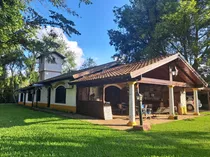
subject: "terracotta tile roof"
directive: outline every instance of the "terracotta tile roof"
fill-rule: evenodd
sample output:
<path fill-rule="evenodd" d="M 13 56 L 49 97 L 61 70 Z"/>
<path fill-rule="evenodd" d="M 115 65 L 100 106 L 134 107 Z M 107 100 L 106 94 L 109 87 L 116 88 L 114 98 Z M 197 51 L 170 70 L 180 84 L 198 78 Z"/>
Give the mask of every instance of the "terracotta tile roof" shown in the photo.
<path fill-rule="evenodd" d="M 81 82 L 87 83 L 85 82 L 87 81 L 101 80 L 103 79 L 123 77 L 130 78 L 136 78 L 136 77 L 154 69 L 163 65 L 171 62 L 179 58 L 180 66 L 182 65 L 183 71 L 193 78 L 197 84 L 202 84 L 206 87 L 208 85 L 194 69 L 187 62 L 179 53 L 171 55 L 163 56 L 148 60 L 144 61 L 127 64 L 121 64 L 117 62 L 112 62 L 86 69 L 75 71 L 70 72 L 65 74 L 35 83 L 36 84 L 41 84 L 52 83 L 57 81 L 66 80 L 73 80 L 69 83 L 75 84 Z M 33 87 L 35 86 L 31 85 L 25 88 L 21 88 L 26 90 L 29 88 L 35 88 Z"/>
<path fill-rule="evenodd" d="M 116 65 L 118 65 L 118 63 L 114 61 L 115 62 L 111 62 L 104 64 L 89 68 L 79 70 L 75 70 L 74 72 L 74 70 L 64 74 L 62 74 L 58 76 L 53 77 L 48 79 L 37 82 L 36 83 L 36 84 L 43 83 L 49 83 L 56 82 L 56 81 L 69 79 L 72 80 L 77 79 L 77 78 L 85 75 L 94 73 L 99 71 L 102 70 L 112 67 Z"/>
<path fill-rule="evenodd" d="M 118 65 L 114 67 L 110 68 L 104 70 L 93 74 L 87 75 L 76 80 L 71 82 L 77 82 L 90 81 L 95 80 L 108 78 L 121 76 L 125 76 L 130 75 L 130 73 L 136 70 L 140 69 L 157 62 L 170 56 L 172 55 L 166 55 L 168 56 L 163 56 L 148 60 L 139 62 L 132 63 L 128 64 L 124 64 Z"/>

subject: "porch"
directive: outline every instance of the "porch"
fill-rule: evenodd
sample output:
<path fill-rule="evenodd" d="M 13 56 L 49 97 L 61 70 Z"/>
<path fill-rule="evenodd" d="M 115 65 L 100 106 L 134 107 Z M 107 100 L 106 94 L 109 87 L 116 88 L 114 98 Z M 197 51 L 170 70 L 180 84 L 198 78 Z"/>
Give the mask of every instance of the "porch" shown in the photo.
<path fill-rule="evenodd" d="M 33 108 L 33 110 L 40 111 L 48 113 L 50 113 L 68 118 L 75 119 L 80 119 L 80 120 L 89 122 L 96 125 L 102 125 L 113 129 L 120 130 L 128 130 L 132 129 L 132 127 L 127 125 L 127 123 L 129 119 L 128 115 L 113 115 L 113 119 L 111 120 L 105 120 L 91 117 L 73 113 L 67 113 L 59 111 L 46 109 L 42 108 Z M 174 122 L 169 119 L 167 114 L 159 114 L 161 115 L 157 115 L 157 116 L 150 119 L 143 119 L 143 123 L 147 125 L 153 125 Z M 190 112 L 186 115 L 179 115 L 179 117 L 177 121 L 181 120 L 192 121 L 193 121 L 193 119 L 197 117 L 197 116 L 192 113 L 194 112 Z M 137 124 L 139 124 L 139 118 L 137 115 L 135 119 Z M 201 114 L 201 116 L 204 116 L 206 114 Z M 201 113 L 203 112 L 202 110 Z M 205 112 L 207 112 L 206 110 Z"/>
<path fill-rule="evenodd" d="M 70 83 L 72 85 L 77 84 L 77 113 L 103 119 L 106 119 L 106 114 L 108 113 L 112 116 L 108 116 L 110 119 L 115 118 L 116 113 L 127 116 L 127 125 L 132 126 L 137 124 L 136 118 L 137 110 L 136 109 L 140 103 L 137 99 L 138 94 L 143 95 L 142 103 L 152 109 L 153 112 L 163 108 L 167 109 L 167 114 L 163 116 L 165 120 L 163 121 L 168 121 L 168 119 L 176 119 L 177 113 L 182 114 L 186 114 L 186 89 L 190 89 L 193 91 L 194 107 L 193 115 L 199 115 L 198 94 L 199 87 L 207 86 L 207 84 L 198 74 L 178 53 L 177 54 L 163 58 L 159 58 L 143 62 L 124 64 L 107 69 L 94 74 L 90 74 Z M 120 106 L 118 105 L 126 107 L 125 111 L 119 112 Z M 162 120 L 162 116 L 160 116 Z"/>

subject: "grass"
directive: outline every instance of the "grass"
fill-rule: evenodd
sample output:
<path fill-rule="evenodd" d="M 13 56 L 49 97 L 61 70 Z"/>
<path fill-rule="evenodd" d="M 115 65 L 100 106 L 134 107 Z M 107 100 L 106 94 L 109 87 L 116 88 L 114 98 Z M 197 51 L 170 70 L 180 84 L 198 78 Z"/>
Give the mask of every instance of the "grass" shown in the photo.
<path fill-rule="evenodd" d="M 91 157 L 107 157 L 118 156 L 122 157 L 124 156 L 128 157 L 135 156 L 133 157 L 142 156 L 174 156 L 186 157 L 195 156 L 210 157 L 210 113 L 206 113 L 206 115 L 192 120 L 177 121 L 170 123 L 157 125 L 153 126 L 151 131 L 147 132 L 134 132 L 120 131 L 109 129 L 109 128 L 74 119 L 68 119 L 51 114 L 35 111 L 15 105 L 0 105 L 0 156 L 19 157 L 29 156 L 32 157 L 53 157 L 62 157 L 71 156 L 76 157 L 80 156 Z"/>

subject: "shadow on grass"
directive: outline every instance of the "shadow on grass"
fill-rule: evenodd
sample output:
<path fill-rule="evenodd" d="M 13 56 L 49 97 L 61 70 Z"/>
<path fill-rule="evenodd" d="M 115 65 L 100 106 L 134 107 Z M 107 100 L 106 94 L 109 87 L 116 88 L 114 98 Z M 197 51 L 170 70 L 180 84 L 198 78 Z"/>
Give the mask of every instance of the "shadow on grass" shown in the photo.
<path fill-rule="evenodd" d="M 10 127 L 19 126 L 29 125 L 43 123 L 48 122 L 52 122 L 59 121 L 67 119 L 66 118 L 53 115 L 54 114 L 40 112 L 31 110 L 27 108 L 17 105 L 2 105 L 1 103 L 0 108 L 0 128 L 6 128 Z M 26 121 L 27 119 L 32 120 L 27 122 Z"/>
<path fill-rule="evenodd" d="M 3 137 L 0 143 L 1 147 L 5 150 L 10 150 L 13 154 L 13 152 L 24 155 L 37 156 L 186 156 L 203 156 L 210 156 L 209 150 L 205 144 L 199 141 L 195 142 L 192 142 L 192 138 L 196 138 L 194 140 L 199 140 L 203 138 L 203 136 L 209 135 L 209 132 L 180 132 L 176 136 L 174 132 L 159 132 L 139 133 L 129 134 L 125 132 L 117 132 L 113 131 L 112 134 L 107 134 L 104 136 L 104 130 L 99 130 L 94 134 L 90 134 L 83 130 L 78 133 L 78 130 L 74 130 L 76 131 L 71 132 L 73 136 L 64 134 L 56 136 L 50 135 L 45 137 L 38 135 L 34 137 Z M 100 132 L 103 136 L 97 136 Z"/>
<path fill-rule="evenodd" d="M 67 120 L 71 120 L 70 118 L 63 117 L 61 116 L 55 115 L 52 113 L 48 113 L 32 110 L 29 109 L 31 108 L 27 108 L 17 105 L 9 105 L 11 106 L 5 105 L 1 105 L 0 108 L 0 128 L 8 128 L 16 126 L 24 126 L 35 125 L 37 124 L 41 126 L 49 125 L 50 126 L 62 125 L 62 127 L 56 127 L 59 129 L 71 129 L 69 128 L 76 129 L 85 129 L 85 127 L 89 125 L 86 125 L 90 123 L 86 122 L 81 123 L 81 121 L 76 119 L 71 119 L 73 120 L 70 122 L 64 122 Z M 100 128 L 100 130 L 109 130 L 109 128 Z M 1 109 L 2 106 L 5 109 Z M 5 111 L 3 112 L 1 114 L 1 111 Z M 94 129 L 98 129 L 97 127 Z M 101 127 L 98 125 L 97 125 L 97 126 Z"/>
<path fill-rule="evenodd" d="M 0 156 L 44 156 L 75 156 L 73 157 L 82 156 L 104 156 L 108 157 L 115 156 L 161 156 L 183 156 L 187 157 L 194 156 L 210 157 L 210 153 L 209 149 L 210 145 L 210 132 L 206 131 L 162 131 L 164 130 L 145 132 L 139 132 L 129 131 L 131 132 L 113 130 L 102 126 L 90 124 L 79 120 L 72 120 L 40 112 L 30 110 L 17 106 L 13 106 L 13 108 L 7 107 L 5 108 L 3 113 L 0 106 L 0 130 L 5 130 L 0 132 L 0 149 L 1 153 Z M 5 128 L 4 124 L 8 124 Z M 21 126 L 19 127 L 12 127 L 14 126 Z M 9 124 L 8 121 L 12 121 Z"/>

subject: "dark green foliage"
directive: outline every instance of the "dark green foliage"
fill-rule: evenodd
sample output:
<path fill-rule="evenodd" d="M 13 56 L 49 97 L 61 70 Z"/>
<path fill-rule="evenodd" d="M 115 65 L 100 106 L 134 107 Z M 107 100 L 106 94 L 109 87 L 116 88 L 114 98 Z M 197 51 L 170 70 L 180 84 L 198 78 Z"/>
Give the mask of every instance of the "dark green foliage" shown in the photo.
<path fill-rule="evenodd" d="M 167 0 L 150 0 L 146 1 L 142 0 L 132 0 L 130 5 L 126 5 L 120 8 L 114 8 L 115 17 L 116 17 L 115 21 L 118 25 L 118 30 L 109 30 L 110 44 L 114 46 L 118 52 L 115 56 L 127 62 L 140 60 L 170 53 L 180 52 L 191 65 L 192 65 L 197 71 L 201 63 L 207 65 L 210 52 L 209 48 L 210 18 L 209 14 L 210 12 L 210 1 L 206 0 L 201 1 L 197 0 L 186 1 L 184 0 L 179 1 Z"/>
<path fill-rule="evenodd" d="M 180 52 L 185 58 L 187 61 L 191 63 L 196 70 L 200 67 L 200 63 L 201 64 L 207 65 L 210 52 L 209 46 L 210 44 L 209 40 L 210 26 L 210 17 L 208 16 L 210 12 L 209 8 L 210 6 L 210 2 L 206 0 L 202 1 L 196 0 L 189 1 L 181 1 L 175 13 L 168 14 L 162 17 L 163 21 L 156 27 L 156 32 L 160 34 L 169 34 L 165 41 L 172 50 Z"/>
<path fill-rule="evenodd" d="M 175 7 L 177 4 L 177 0 L 146 0 L 148 1 L 140 0 L 132 0 L 130 5 L 125 5 L 122 7 L 114 9 L 115 19 L 114 21 L 118 24 L 118 30 L 109 30 L 108 32 L 110 39 L 110 44 L 114 46 L 117 52 L 114 56 L 127 62 L 137 61 L 142 60 L 153 57 L 167 54 L 168 52 L 166 47 L 167 43 L 164 42 L 165 36 L 156 36 L 155 33 L 156 29 L 156 25 L 162 21 L 161 17 L 164 15 L 175 11 Z"/>
<path fill-rule="evenodd" d="M 61 44 L 45 38 L 42 40 L 36 38 L 37 30 L 44 28 L 48 26 L 61 28 L 70 38 L 72 34 L 80 35 L 79 31 L 75 27 L 75 23 L 69 18 L 72 16 L 78 16 L 76 12 L 75 12 L 69 8 L 66 1 L 62 0 L 0 0 L 0 66 L 0 88 L 8 88 L 12 91 L 9 95 L 13 95 L 14 90 L 20 87 L 21 85 L 24 86 L 38 81 L 38 74 L 35 70 L 36 64 L 36 59 L 40 54 L 44 54 L 50 58 L 49 54 L 54 50 L 60 47 L 65 47 Z M 47 2 L 58 8 L 56 12 L 49 9 L 49 15 L 42 16 L 35 10 L 29 5 L 31 1 Z M 69 53 L 68 60 L 71 65 L 70 67 L 74 65 L 74 58 Z M 80 6 L 80 3 L 90 4 L 90 0 L 79 0 L 78 3 Z M 63 14 L 59 13 L 60 10 L 68 12 L 68 18 L 63 16 Z M 50 31 L 49 36 L 53 38 L 57 38 L 56 34 Z M 10 75 L 7 74 L 9 70 Z"/>

